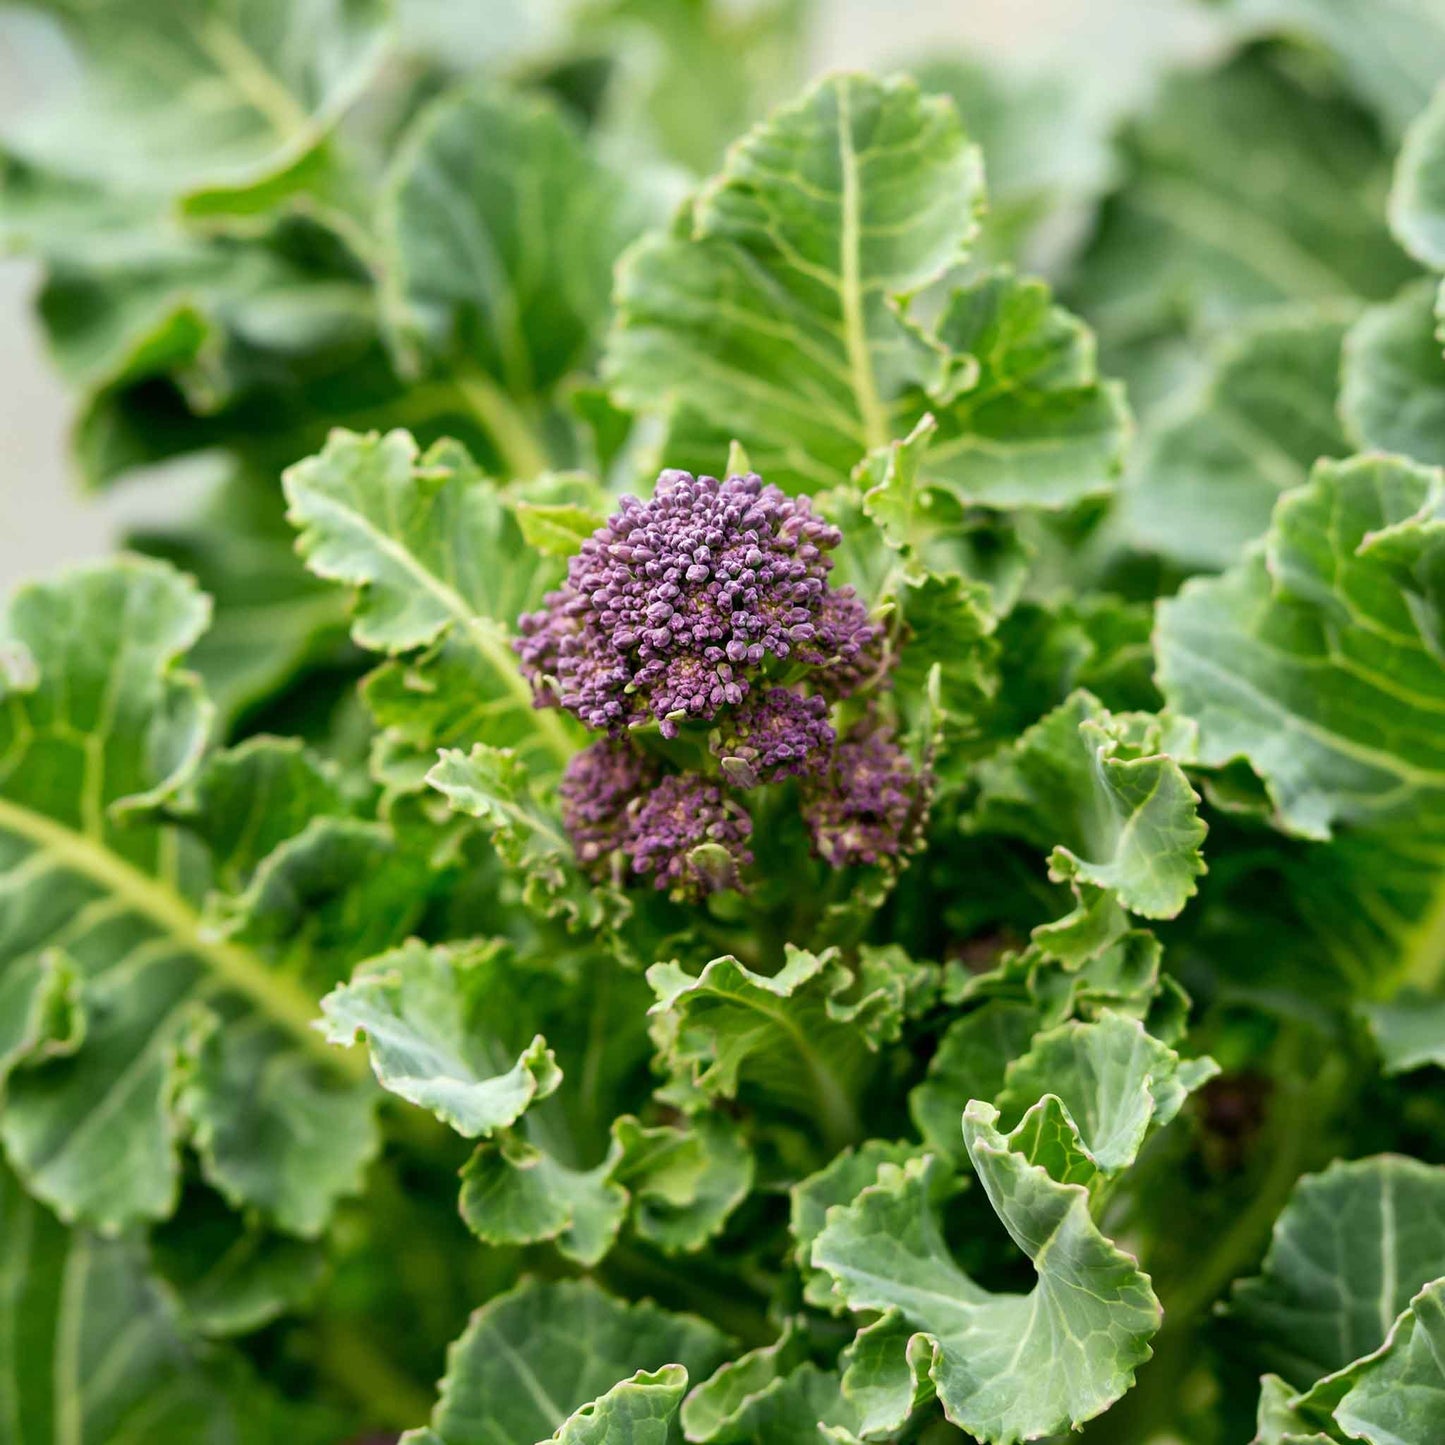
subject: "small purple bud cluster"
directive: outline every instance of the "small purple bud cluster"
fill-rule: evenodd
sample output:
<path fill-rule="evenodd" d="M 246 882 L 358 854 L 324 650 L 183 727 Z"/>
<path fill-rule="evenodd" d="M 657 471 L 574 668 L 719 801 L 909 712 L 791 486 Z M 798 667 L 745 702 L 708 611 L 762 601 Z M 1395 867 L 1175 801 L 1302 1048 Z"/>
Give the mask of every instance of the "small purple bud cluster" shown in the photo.
<path fill-rule="evenodd" d="M 763 784 L 796 778 L 815 851 L 833 866 L 880 861 L 915 846 L 926 786 L 874 712 L 841 743 L 829 718 L 833 702 L 884 683 L 890 662 L 882 634 L 853 590 L 828 585 L 840 532 L 815 514 L 807 497 L 791 498 L 754 475 L 714 478 L 664 470 L 650 502 L 629 497 L 571 560 L 565 585 L 547 596 L 545 609 L 522 617 L 516 647 L 539 706 L 561 706 L 605 737 L 573 758 L 560 785 L 563 820 L 583 866 L 601 877 L 620 859 L 680 899 L 737 886 L 739 871 L 751 862 L 752 820 L 736 795 Z M 676 739 L 685 723 L 707 733 L 706 771 L 673 771 L 628 735 L 653 723 L 664 739 Z"/>
<path fill-rule="evenodd" d="M 801 809 L 817 852 L 833 867 L 874 863 L 912 849 L 919 840 L 926 820 L 927 789 L 890 732 L 868 717 L 833 752 L 819 784 L 804 791 Z"/>
<path fill-rule="evenodd" d="M 635 873 L 652 876 L 658 889 L 669 889 L 675 896 L 692 898 L 736 884 L 738 870 L 753 861 L 746 844 L 752 833 L 752 819 L 719 783 L 696 773 L 663 774 L 660 764 L 624 739 L 602 738 L 570 759 L 559 788 L 563 820 L 582 866 L 601 877 L 615 856 L 628 858 Z"/>

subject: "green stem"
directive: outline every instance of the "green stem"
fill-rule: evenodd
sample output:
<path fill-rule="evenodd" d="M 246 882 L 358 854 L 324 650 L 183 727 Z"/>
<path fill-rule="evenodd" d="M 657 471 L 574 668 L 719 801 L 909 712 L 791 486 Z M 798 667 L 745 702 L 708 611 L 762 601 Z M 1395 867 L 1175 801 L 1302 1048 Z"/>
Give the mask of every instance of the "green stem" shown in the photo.
<path fill-rule="evenodd" d="M 479 371 L 471 370 L 458 374 L 455 381 L 456 386 L 497 448 L 511 478 L 525 480 L 534 478 L 549 470 L 550 462 L 532 424 L 518 405 L 489 377 Z"/>

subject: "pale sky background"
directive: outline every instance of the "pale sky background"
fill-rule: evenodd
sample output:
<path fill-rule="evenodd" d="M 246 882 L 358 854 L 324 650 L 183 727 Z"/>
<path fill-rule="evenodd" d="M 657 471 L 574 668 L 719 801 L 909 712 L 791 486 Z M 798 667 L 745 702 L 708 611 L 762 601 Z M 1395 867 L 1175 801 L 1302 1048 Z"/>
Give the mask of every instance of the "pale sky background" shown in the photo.
<path fill-rule="evenodd" d="M 1212 33 L 1208 17 L 1194 0 L 899 0 L 818 0 L 817 69 L 845 66 L 879 68 L 938 49 L 974 48 L 1005 56 L 1021 69 L 1073 66 L 1081 76 L 1094 105 L 1120 109 L 1141 94 L 1161 64 L 1206 50 Z M 37 281 L 36 268 L 24 259 L 0 258 L 0 595 L 17 581 L 108 550 L 127 521 L 162 517 L 175 500 L 150 485 L 116 489 L 102 498 L 82 497 L 72 481 L 66 454 L 69 403 L 49 364 L 29 307 Z M 33 98 L 38 78 L 24 73 L 0 34 L 0 125 Z M 456 0 L 484 6 L 488 0 Z"/>

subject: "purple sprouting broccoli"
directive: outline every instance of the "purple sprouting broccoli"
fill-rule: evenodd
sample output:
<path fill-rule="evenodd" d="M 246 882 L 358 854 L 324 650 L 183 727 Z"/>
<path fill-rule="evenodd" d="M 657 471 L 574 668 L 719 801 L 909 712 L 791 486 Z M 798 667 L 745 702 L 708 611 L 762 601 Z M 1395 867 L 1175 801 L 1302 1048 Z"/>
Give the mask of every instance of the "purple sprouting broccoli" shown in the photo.
<path fill-rule="evenodd" d="M 830 589 L 831 553 L 841 539 L 839 531 L 814 513 L 807 497 L 791 498 L 753 474 L 719 479 L 666 469 L 650 501 L 624 498 L 617 512 L 582 545 L 561 588 L 547 596 L 544 610 L 522 617 L 517 650 L 541 705 L 560 704 L 592 729 L 614 733 L 654 719 L 668 738 L 687 720 L 712 721 L 723 708 L 741 703 L 769 666 L 790 658 L 817 670 L 819 687 L 839 697 L 871 670 L 858 660 L 878 647 L 882 635 L 851 588 Z"/>
<path fill-rule="evenodd" d="M 833 751 L 826 769 L 803 788 L 802 811 L 817 854 L 834 867 L 875 863 L 905 854 L 917 847 L 925 821 L 930 780 L 919 774 L 888 729 L 872 718 L 865 718 Z"/>
<path fill-rule="evenodd" d="M 544 610 L 522 617 L 517 649 L 540 706 L 561 705 L 604 736 L 571 760 L 560 786 L 563 819 L 581 865 L 599 879 L 626 867 L 683 900 L 739 885 L 740 871 L 751 863 L 752 818 L 742 803 L 753 788 L 795 779 L 816 853 L 833 866 L 878 862 L 908 853 L 919 838 L 928 789 L 879 717 L 875 699 L 887 685 L 891 654 L 854 590 L 829 585 L 839 531 L 815 514 L 807 498 L 790 498 L 755 475 L 714 478 L 664 470 L 650 502 L 628 497 L 572 560 L 564 586 L 548 595 Z M 831 718 L 834 703 L 857 693 L 864 699 L 864 720 L 840 743 Z M 636 729 L 657 727 L 644 752 Z M 680 738 L 681 724 L 698 725 Z"/>
<path fill-rule="evenodd" d="M 602 873 L 614 852 L 627 850 L 631 805 L 657 783 L 661 774 L 659 763 L 624 740 L 604 738 L 572 756 L 559 785 L 562 817 L 579 862 L 590 872 Z"/>
<path fill-rule="evenodd" d="M 753 860 L 747 845 L 753 827 L 750 815 L 715 782 L 695 773 L 666 775 L 644 798 L 631 816 L 626 846 L 636 873 L 653 875 L 656 888 L 669 890 L 675 898 L 692 898 L 737 885 L 739 871 Z"/>
<path fill-rule="evenodd" d="M 712 751 L 720 760 L 724 775 L 737 786 L 745 788 L 791 776 L 800 776 L 824 769 L 837 736 L 829 721 L 829 705 L 823 697 L 803 694 L 783 687 L 773 687 L 766 692 L 754 691 L 738 708 L 730 709 L 713 736 Z"/>

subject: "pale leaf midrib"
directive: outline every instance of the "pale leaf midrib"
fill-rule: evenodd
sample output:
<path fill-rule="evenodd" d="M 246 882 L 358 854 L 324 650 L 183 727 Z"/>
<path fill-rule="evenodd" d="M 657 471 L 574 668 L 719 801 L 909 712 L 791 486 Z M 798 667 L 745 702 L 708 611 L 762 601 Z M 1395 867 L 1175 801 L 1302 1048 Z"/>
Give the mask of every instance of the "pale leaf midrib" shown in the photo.
<path fill-rule="evenodd" d="M 838 90 L 839 159 L 842 185 L 839 288 L 843 317 L 845 343 L 853 386 L 862 419 L 867 450 L 872 451 L 887 445 L 891 439 L 886 412 L 881 402 L 871 364 L 863 310 L 860 268 L 861 226 L 858 163 L 853 141 L 849 86 L 845 80 Z"/>
<path fill-rule="evenodd" d="M 516 660 L 502 637 L 495 621 L 476 614 L 464 597 L 448 583 L 425 566 L 401 543 L 386 533 L 369 517 L 344 499 L 327 495 L 327 503 L 340 512 L 380 550 L 411 576 L 447 610 L 498 674 L 504 686 L 519 702 L 531 706 L 531 689 L 516 666 Z M 551 751 L 560 759 L 570 758 L 573 748 L 557 718 L 546 709 L 536 709 L 534 720 L 537 730 L 546 736 Z"/>
<path fill-rule="evenodd" d="M 312 1026 L 320 1011 L 315 999 L 287 976 L 271 970 L 259 956 L 237 944 L 208 936 L 197 913 L 182 898 L 94 840 L 11 800 L 0 797 L 0 829 L 10 831 L 56 859 L 63 866 L 101 887 L 202 961 L 220 982 L 242 995 L 314 1055 L 342 1071 L 361 1077 L 366 1073 L 364 1058 L 332 1049 Z"/>

